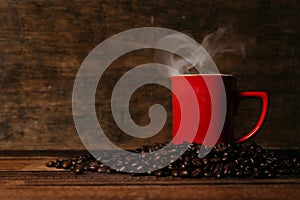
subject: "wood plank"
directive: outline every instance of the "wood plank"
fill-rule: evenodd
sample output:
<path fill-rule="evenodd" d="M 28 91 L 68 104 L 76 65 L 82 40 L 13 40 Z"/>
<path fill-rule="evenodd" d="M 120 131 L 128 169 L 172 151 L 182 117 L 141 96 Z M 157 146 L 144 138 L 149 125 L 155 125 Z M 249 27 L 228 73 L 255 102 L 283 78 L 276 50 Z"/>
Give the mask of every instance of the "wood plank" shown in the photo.
<path fill-rule="evenodd" d="M 50 186 L 28 187 L 22 187 L 17 189 L 13 188 L 0 189 L 1 197 L 5 199 L 18 199 L 22 196 L 22 199 L 78 199 L 85 199 L 101 198 L 108 199 L 200 199 L 218 199 L 229 198 L 234 200 L 237 199 L 295 199 L 299 198 L 299 185 L 261 185 L 258 187 L 255 185 L 246 185 L 212 186 L 168 186 L 153 186 L 149 185 L 147 186 L 95 186 L 97 187 L 89 186 L 80 186 L 76 187 L 68 186 Z"/>

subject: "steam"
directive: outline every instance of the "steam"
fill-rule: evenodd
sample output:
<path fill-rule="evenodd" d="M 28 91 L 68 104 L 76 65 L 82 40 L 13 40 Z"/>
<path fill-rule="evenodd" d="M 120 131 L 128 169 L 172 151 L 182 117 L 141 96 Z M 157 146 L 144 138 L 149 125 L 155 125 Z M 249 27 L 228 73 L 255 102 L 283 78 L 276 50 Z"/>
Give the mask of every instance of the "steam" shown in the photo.
<path fill-rule="evenodd" d="M 217 28 L 219 29 L 215 32 L 208 35 L 202 40 L 201 45 L 207 50 L 210 55 L 214 60 L 217 59 L 225 53 L 230 52 L 241 52 L 242 55 L 245 56 L 245 48 L 243 44 L 240 40 L 240 38 L 237 38 L 232 30 L 233 29 L 223 28 Z"/>
<path fill-rule="evenodd" d="M 245 55 L 245 47 L 235 35 L 231 29 L 225 28 L 218 28 L 218 30 L 208 35 L 202 40 L 201 44 L 196 43 L 185 37 L 179 34 L 175 34 L 169 35 L 159 40 L 158 44 L 163 46 L 166 45 L 170 46 L 176 53 L 171 53 L 156 51 L 155 57 L 157 61 L 173 68 L 181 74 L 189 74 L 193 73 L 208 74 L 215 74 L 219 73 L 218 69 L 214 61 L 220 57 L 225 53 L 231 52 L 241 52 L 244 57 Z M 174 75 L 171 73 L 167 75 Z"/>

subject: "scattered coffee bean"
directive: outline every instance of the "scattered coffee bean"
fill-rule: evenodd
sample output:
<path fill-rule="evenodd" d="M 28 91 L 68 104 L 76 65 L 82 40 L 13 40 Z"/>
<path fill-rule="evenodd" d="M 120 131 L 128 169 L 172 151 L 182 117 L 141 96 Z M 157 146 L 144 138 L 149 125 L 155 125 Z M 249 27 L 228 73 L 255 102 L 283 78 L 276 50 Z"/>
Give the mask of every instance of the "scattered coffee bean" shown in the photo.
<path fill-rule="evenodd" d="M 74 173 L 77 174 L 82 174 L 83 172 L 84 171 L 82 166 L 78 166 L 74 168 Z"/>
<path fill-rule="evenodd" d="M 191 177 L 199 177 L 203 176 L 203 170 L 200 168 L 196 168 L 193 172 L 192 170 Z"/>
<path fill-rule="evenodd" d="M 174 169 L 171 173 L 172 176 L 175 177 L 179 176 L 179 171 L 175 170 Z"/>
<path fill-rule="evenodd" d="M 200 149 L 209 150 L 212 148 L 202 146 L 194 143 L 189 144 L 185 142 L 184 144 L 171 146 L 171 148 L 161 149 L 168 143 L 157 143 L 153 145 L 140 147 L 131 152 L 139 153 L 137 157 L 132 157 L 128 155 L 116 154 L 105 152 L 97 159 L 90 155 L 82 155 L 69 159 L 56 159 L 56 161 L 50 161 L 46 163 L 46 167 L 53 167 L 67 169 L 77 174 L 81 174 L 85 171 L 103 173 L 121 173 L 125 170 L 134 175 L 145 175 L 143 171 L 146 167 L 148 170 L 148 175 L 160 176 L 187 177 L 197 178 L 204 177 L 212 177 L 221 178 L 225 177 L 268 178 L 272 178 L 291 175 L 300 175 L 300 159 L 296 157 L 291 158 L 287 157 L 281 157 L 259 146 L 255 143 L 250 145 L 230 144 L 221 143 L 217 145 L 203 158 L 199 158 Z M 177 159 L 178 148 L 188 144 L 186 152 L 181 152 L 181 156 Z M 165 167 L 159 165 L 169 160 L 173 162 Z M 147 158 L 147 153 L 154 152 L 153 160 Z M 109 162 L 111 167 L 102 164 L 101 160 L 105 163 Z M 150 169 L 156 169 L 162 168 L 154 171 Z M 132 172 L 143 172 L 142 174 Z"/>
<path fill-rule="evenodd" d="M 48 161 L 46 164 L 47 167 L 55 167 L 56 163 L 53 161 Z"/>
<path fill-rule="evenodd" d="M 204 176 L 207 177 L 211 177 L 212 175 L 213 174 L 209 171 L 208 171 L 204 173 Z"/>
<path fill-rule="evenodd" d="M 58 169 L 62 168 L 62 160 L 58 160 L 58 158 L 55 163 L 55 167 Z"/>
<path fill-rule="evenodd" d="M 99 166 L 99 164 L 98 163 L 94 161 L 94 162 L 89 163 L 89 170 L 94 172 L 98 170 Z"/>
<path fill-rule="evenodd" d="M 107 173 L 107 167 L 103 165 L 99 167 L 97 171 L 100 173 Z"/>
<path fill-rule="evenodd" d="M 83 165 L 82 169 L 83 167 L 83 171 L 89 171 L 90 169 L 89 165 L 88 164 L 84 164 L 86 165 Z"/>
<path fill-rule="evenodd" d="M 201 162 L 200 158 L 193 158 L 192 160 L 192 164 L 197 167 L 201 166 Z"/>
<path fill-rule="evenodd" d="M 163 176 L 164 174 L 162 170 L 158 170 L 154 172 L 154 175 L 157 176 Z"/>
<path fill-rule="evenodd" d="M 184 169 L 183 169 L 179 171 L 179 176 L 182 177 L 189 177 L 190 175 L 188 170 Z"/>
<path fill-rule="evenodd" d="M 62 168 L 65 169 L 69 169 L 71 165 L 72 164 L 70 160 L 66 160 L 62 162 Z"/>

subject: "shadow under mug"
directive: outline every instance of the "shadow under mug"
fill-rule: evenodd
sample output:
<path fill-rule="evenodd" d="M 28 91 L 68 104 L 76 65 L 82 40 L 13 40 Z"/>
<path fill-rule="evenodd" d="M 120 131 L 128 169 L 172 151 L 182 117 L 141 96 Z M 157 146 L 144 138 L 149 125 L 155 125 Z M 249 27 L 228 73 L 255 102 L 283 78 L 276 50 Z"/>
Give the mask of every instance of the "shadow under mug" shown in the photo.
<path fill-rule="evenodd" d="M 191 74 L 189 75 L 180 75 L 172 76 L 172 101 L 173 123 L 173 137 L 172 142 L 175 144 L 180 144 L 185 141 L 189 142 L 193 142 L 207 146 L 212 146 L 221 142 L 235 142 L 240 143 L 245 142 L 257 134 L 259 130 L 262 126 L 267 114 L 269 101 L 267 92 L 254 92 L 250 91 L 238 92 L 236 89 L 236 84 L 237 80 L 236 76 L 228 74 Z M 236 116 L 239 104 L 245 98 L 259 98 L 262 102 L 262 110 L 257 124 L 247 133 L 243 136 L 237 139 L 234 138 L 234 117 Z M 215 130 L 211 127 L 221 127 L 221 129 Z M 212 113 L 212 106 L 214 106 L 214 109 Z M 193 103 L 197 100 L 197 104 Z"/>

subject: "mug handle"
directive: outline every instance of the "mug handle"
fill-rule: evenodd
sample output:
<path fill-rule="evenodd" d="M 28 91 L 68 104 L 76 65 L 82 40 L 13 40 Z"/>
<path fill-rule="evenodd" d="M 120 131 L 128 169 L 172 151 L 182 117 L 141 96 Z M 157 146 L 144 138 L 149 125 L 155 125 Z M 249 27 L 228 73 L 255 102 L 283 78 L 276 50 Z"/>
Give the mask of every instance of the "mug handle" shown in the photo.
<path fill-rule="evenodd" d="M 259 130 L 262 126 L 265 120 L 267 113 L 269 105 L 269 98 L 267 92 L 251 92 L 245 91 L 247 92 L 239 92 L 238 95 L 238 105 L 243 99 L 248 98 L 258 98 L 262 100 L 262 107 L 261 114 L 257 123 L 251 131 L 245 135 L 240 138 L 236 140 L 236 143 L 242 143 L 247 141 L 251 138 L 255 136 L 258 132 Z"/>

